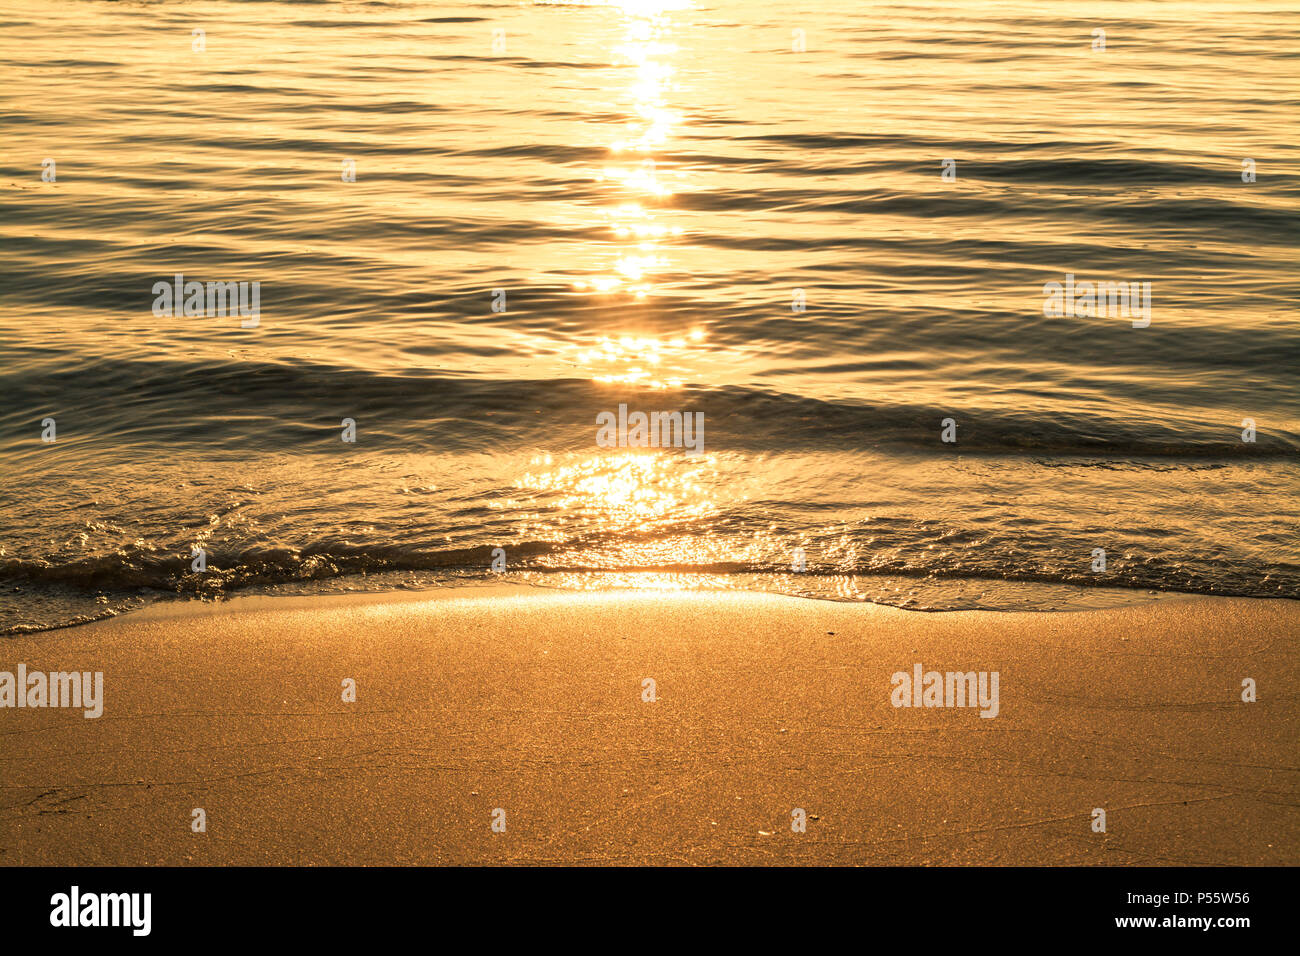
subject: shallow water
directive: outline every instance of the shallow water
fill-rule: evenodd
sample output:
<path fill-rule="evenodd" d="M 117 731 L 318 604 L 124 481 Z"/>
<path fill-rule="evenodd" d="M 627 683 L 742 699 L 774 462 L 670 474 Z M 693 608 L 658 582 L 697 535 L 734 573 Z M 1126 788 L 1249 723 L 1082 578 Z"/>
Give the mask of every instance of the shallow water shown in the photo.
<path fill-rule="evenodd" d="M 41 628 L 101 615 L 159 595 L 417 585 L 484 578 L 499 547 L 508 572 L 538 583 L 739 586 L 923 608 L 1087 606 L 1133 589 L 1300 598 L 1300 470 L 1296 88 L 1300 13 L 1275 3 L 1100 3 L 1079 20 L 1033 4 L 525 3 L 0 2 L 0 242 L 0 448 L 0 630 Z M 595 422 L 623 404 L 634 410 L 703 413 L 703 451 L 601 447 Z M 1045 315 L 1044 283 L 1150 281 L 1150 325 L 1117 315 Z M 241 314 L 157 315 L 155 287 L 186 280 L 260 283 L 256 328 Z"/>

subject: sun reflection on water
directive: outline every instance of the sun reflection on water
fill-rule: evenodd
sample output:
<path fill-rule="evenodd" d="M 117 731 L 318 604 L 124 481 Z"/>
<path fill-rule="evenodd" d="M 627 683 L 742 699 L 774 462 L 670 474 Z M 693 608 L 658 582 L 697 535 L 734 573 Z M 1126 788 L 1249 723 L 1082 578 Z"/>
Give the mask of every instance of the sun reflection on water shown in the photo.
<path fill-rule="evenodd" d="M 611 160 L 593 175 L 597 182 L 613 185 L 618 191 L 617 201 L 601 214 L 616 242 L 613 259 L 603 273 L 576 281 L 575 289 L 603 294 L 624 293 L 641 302 L 654 292 L 653 279 L 671 266 L 662 244 L 682 234 L 682 229 L 657 221 L 659 212 L 673 194 L 674 171 L 660 167 L 654 154 L 663 148 L 682 119 L 667 103 L 675 71 L 670 59 L 679 51 L 671 39 L 671 21 L 665 14 L 689 5 L 671 0 L 626 0 L 616 4 L 626 18 L 624 39 L 612 49 L 613 63 L 633 67 L 633 80 L 626 93 L 629 104 L 628 122 L 608 146 Z"/>
<path fill-rule="evenodd" d="M 671 453 L 629 452 L 592 457 L 557 466 L 552 456 L 538 456 L 531 464 L 537 468 L 515 480 L 515 487 L 527 494 L 527 500 L 506 502 L 507 506 L 532 506 L 540 510 L 523 516 L 527 535 L 536 540 L 562 540 L 572 536 L 575 530 L 614 532 L 648 528 L 662 522 L 688 521 L 710 517 L 718 512 L 711 488 L 717 479 L 717 460 L 709 455 L 691 457 Z"/>
<path fill-rule="evenodd" d="M 601 337 L 592 345 L 577 347 L 573 361 L 592 375 L 594 381 L 606 383 L 636 384 L 655 389 L 681 388 L 693 353 L 706 338 L 702 330 L 693 330 L 688 335 L 665 340 L 640 336 Z"/>
<path fill-rule="evenodd" d="M 514 481 L 515 496 L 495 506 L 510 511 L 518 540 L 569 545 L 534 557 L 532 567 L 571 571 L 583 567 L 641 569 L 706 568 L 759 559 L 773 549 L 769 531 L 760 528 L 741 536 L 721 536 L 710 532 L 724 512 L 744 507 L 748 495 L 733 481 L 736 462 L 729 456 L 626 451 L 559 462 L 551 455 L 540 455 L 531 460 L 529 470 Z M 689 576 L 664 575 L 670 587 L 688 587 Z"/>

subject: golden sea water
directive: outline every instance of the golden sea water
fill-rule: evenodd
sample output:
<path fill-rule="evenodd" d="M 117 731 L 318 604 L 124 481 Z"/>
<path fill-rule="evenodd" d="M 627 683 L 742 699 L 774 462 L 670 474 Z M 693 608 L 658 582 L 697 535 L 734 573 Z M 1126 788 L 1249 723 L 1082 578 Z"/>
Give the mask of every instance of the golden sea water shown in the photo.
<path fill-rule="evenodd" d="M 1077 607 L 1172 591 L 1300 597 L 1297 262 L 1299 11 L 1270 2 L 1035 4 L 980 2 L 887 4 L 655 0 L 600 3 L 0 1 L 0 630 L 44 628 L 113 612 L 160 595 L 415 586 L 491 579 L 496 547 L 510 577 L 563 586 L 750 587 L 931 609 Z M 619 409 L 704 414 L 703 453 L 600 446 L 596 420 Z M 1044 283 L 1078 281 L 1151 283 L 1149 326 L 1116 315 L 1045 315 Z M 258 321 L 155 307 L 178 273 L 184 281 L 259 283 Z"/>

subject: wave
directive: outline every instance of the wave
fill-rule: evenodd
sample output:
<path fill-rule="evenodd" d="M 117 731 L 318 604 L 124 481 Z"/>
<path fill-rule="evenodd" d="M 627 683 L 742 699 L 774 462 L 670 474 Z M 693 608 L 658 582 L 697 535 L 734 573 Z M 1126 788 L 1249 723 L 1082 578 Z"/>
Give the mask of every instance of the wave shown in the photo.
<path fill-rule="evenodd" d="M 9 401 L 0 417 L 0 445 L 19 456 L 43 450 L 32 442 L 45 413 L 65 421 L 65 435 L 81 453 L 93 455 L 95 443 L 114 456 L 129 450 L 206 449 L 217 455 L 270 448 L 308 453 L 334 451 L 343 416 L 365 423 L 368 449 L 409 448 L 412 442 L 451 451 L 530 447 L 570 450 L 594 445 L 595 415 L 624 403 L 631 409 L 701 411 L 705 414 L 708 450 L 765 451 L 820 449 L 839 451 L 885 448 L 935 454 L 1070 455 L 1228 460 L 1289 458 L 1300 452 L 1300 436 L 1287 430 L 1261 430 L 1253 443 L 1243 442 L 1236 422 L 1163 414 L 1156 421 L 1119 417 L 1112 411 L 1071 411 L 1059 399 L 1047 414 L 958 404 L 933 406 L 823 399 L 752 386 L 691 387 L 654 393 L 581 379 L 486 379 L 415 372 L 388 374 L 356 368 L 304 363 L 284 364 L 233 358 L 227 361 L 61 361 L 52 353 L 45 361 L 13 360 L 0 380 Z M 956 443 L 940 442 L 941 421 L 951 418 L 957 424 Z"/>
<path fill-rule="evenodd" d="M 1146 562 L 1100 577 L 1082 570 L 919 566 L 902 563 L 864 563 L 862 567 L 814 566 L 796 574 L 775 562 L 648 562 L 628 567 L 605 564 L 594 549 L 584 561 L 571 545 L 536 542 L 511 545 L 511 572 L 500 575 L 489 570 L 493 550 L 487 546 L 424 553 L 393 546 L 325 550 L 257 548 L 236 556 L 215 555 L 204 574 L 190 571 L 188 555 L 120 553 L 61 564 L 22 560 L 0 561 L 0 587 L 10 596 L 0 614 L 0 635 L 78 625 L 111 616 L 160 598 L 221 598 L 243 593 L 291 593 L 285 589 L 306 586 L 306 594 L 337 590 L 389 590 L 510 581 L 544 586 L 583 587 L 592 579 L 634 587 L 645 578 L 655 587 L 668 578 L 697 586 L 767 590 L 829 600 L 859 600 L 931 610 L 993 607 L 974 596 L 947 593 L 942 601 L 917 601 L 918 592 L 943 591 L 949 582 L 982 582 L 1013 586 L 1047 585 L 1087 591 L 1182 593 L 1207 595 L 1300 599 L 1300 565 L 1245 569 L 1240 574 L 1208 574 Z M 1010 591 L 998 608 L 1021 609 L 1032 606 L 1032 596 Z"/>

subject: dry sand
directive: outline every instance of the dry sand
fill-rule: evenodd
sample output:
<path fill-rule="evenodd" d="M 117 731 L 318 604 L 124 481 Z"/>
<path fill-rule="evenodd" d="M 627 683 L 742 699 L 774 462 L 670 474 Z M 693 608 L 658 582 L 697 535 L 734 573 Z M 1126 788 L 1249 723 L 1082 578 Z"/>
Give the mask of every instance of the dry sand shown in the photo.
<path fill-rule="evenodd" d="M 397 863 L 902 864 L 1300 864 L 1300 742 L 1296 687 L 1300 601 L 1181 599 L 1119 609 L 1069 613 L 915 612 L 747 593 L 574 592 L 473 588 L 412 595 L 242 599 L 219 605 L 171 605 L 80 628 L 0 642 L 0 669 L 104 671 L 106 704 L 99 720 L 66 710 L 0 709 L 0 864 L 374 864 Z M 971 709 L 893 708 L 890 676 L 921 661 L 927 669 L 1000 672 L 1000 714 L 987 720 Z M 807 833 L 791 832 L 791 809 L 807 810 Z M 1241 683 L 1257 680 L 1259 702 L 1242 703 Z M 195 807 L 206 810 L 207 833 L 190 831 Z M 357 680 L 357 702 L 342 701 L 342 679 Z M 658 701 L 642 702 L 642 680 L 656 680 Z M 491 832 L 493 809 L 506 810 L 506 833 Z M 1096 806 L 1107 811 L 1107 833 L 1091 830 Z"/>

